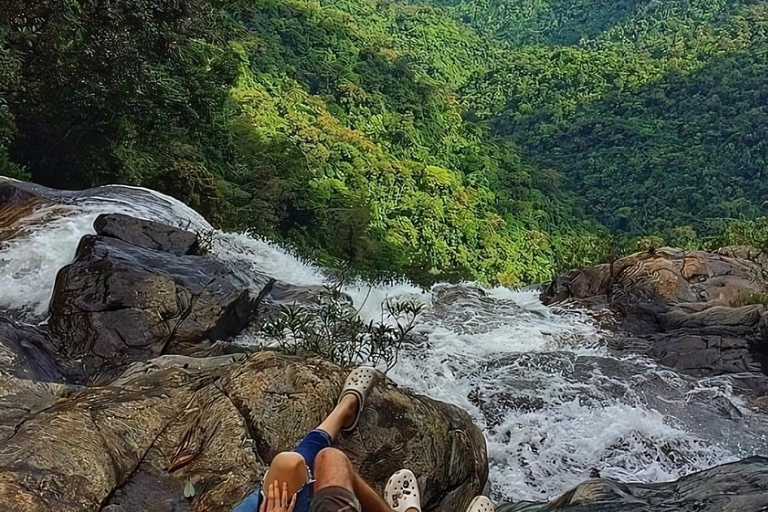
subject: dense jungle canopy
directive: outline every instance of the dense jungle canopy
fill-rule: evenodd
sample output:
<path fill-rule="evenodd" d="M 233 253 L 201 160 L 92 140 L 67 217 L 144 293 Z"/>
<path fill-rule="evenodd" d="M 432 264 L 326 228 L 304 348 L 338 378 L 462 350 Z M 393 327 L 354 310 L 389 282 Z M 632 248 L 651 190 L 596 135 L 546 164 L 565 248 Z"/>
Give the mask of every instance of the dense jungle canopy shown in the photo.
<path fill-rule="evenodd" d="M 300 253 L 368 275 L 400 274 L 423 283 L 439 278 L 467 278 L 513 285 L 549 279 L 555 271 L 608 259 L 618 251 L 640 245 L 676 244 L 688 249 L 733 243 L 768 244 L 768 2 L 753 0 L 430 0 L 4 0 L 0 6 L 0 173 L 60 188 L 80 188 L 115 182 L 151 187 L 187 202 L 219 226 L 250 231 L 290 244 Z"/>

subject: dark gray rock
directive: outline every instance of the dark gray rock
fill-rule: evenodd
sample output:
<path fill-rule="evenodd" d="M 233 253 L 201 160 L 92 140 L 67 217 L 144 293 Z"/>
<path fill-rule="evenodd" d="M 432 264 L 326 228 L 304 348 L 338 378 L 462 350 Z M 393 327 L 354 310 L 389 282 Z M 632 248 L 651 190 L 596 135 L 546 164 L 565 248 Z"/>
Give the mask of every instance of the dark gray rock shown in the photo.
<path fill-rule="evenodd" d="M 706 376 L 723 373 L 761 372 L 762 368 L 758 359 L 748 343 L 743 337 L 713 334 L 709 335 L 692 333 L 688 331 L 677 332 L 673 331 L 668 333 L 653 335 L 653 344 L 646 353 L 663 365 L 697 376 Z"/>
<path fill-rule="evenodd" d="M 142 248 L 111 237 L 87 236 L 81 240 L 73 263 L 63 268 L 58 274 L 51 302 L 49 326 L 61 352 L 66 356 L 82 358 L 86 376 L 137 361 L 147 360 L 172 350 L 173 345 L 223 339 L 239 333 L 254 316 L 257 300 L 249 292 L 249 280 L 210 256 L 179 256 L 172 253 Z"/>
<path fill-rule="evenodd" d="M 100 215 L 93 224 L 97 234 L 112 237 L 143 248 L 168 252 L 179 255 L 199 254 L 200 248 L 197 234 L 192 232 L 151 221 L 136 218 L 126 215 L 113 213 Z"/>
<path fill-rule="evenodd" d="M 560 497 L 548 503 L 530 503 L 504 504 L 497 507 L 497 512 L 552 512 L 556 511 L 579 512 L 757 512 L 768 510 L 768 458 L 752 457 L 741 461 L 720 466 L 686 476 L 674 482 L 651 484 L 623 484 L 607 478 L 591 478 Z"/>
<path fill-rule="evenodd" d="M 31 326 L 0 318 L 0 374 L 10 375 L 20 379 L 26 379 L 47 382 L 63 382 L 63 373 L 55 357 L 55 348 L 43 331 Z"/>

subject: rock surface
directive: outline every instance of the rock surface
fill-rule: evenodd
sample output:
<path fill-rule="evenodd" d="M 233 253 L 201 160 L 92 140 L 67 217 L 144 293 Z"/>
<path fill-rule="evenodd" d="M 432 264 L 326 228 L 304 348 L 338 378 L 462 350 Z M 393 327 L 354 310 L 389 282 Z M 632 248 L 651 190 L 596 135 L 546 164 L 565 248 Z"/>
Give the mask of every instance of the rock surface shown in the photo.
<path fill-rule="evenodd" d="M 167 252 L 178 255 L 200 254 L 200 248 L 197 234 L 192 232 L 151 221 L 136 218 L 121 214 L 102 214 L 95 220 L 94 225 L 97 234 L 112 237 L 143 248 Z"/>
<path fill-rule="evenodd" d="M 257 486 L 270 460 L 280 451 L 290 449 L 332 409 L 346 374 L 333 364 L 317 359 L 302 360 L 263 352 L 248 359 L 235 356 L 201 359 L 168 356 L 134 367 L 109 387 L 40 390 L 39 406 L 9 425 L 0 447 L 0 491 L 4 506 L 12 510 L 39 511 L 166 511 L 171 510 L 228 511 Z M 402 467 L 410 467 L 420 479 L 425 510 L 463 512 L 473 496 L 482 490 L 488 474 L 484 438 L 467 414 L 452 406 L 405 392 L 388 382 L 375 386 L 357 433 L 342 438 L 340 445 L 364 476 L 380 492 L 390 474 Z M 5 408 L 25 398 L 18 393 L 0 393 Z M 184 499 L 182 489 L 189 478 L 197 491 L 191 500 Z"/>
<path fill-rule="evenodd" d="M 223 339 L 236 334 L 248 324 L 254 314 L 257 300 L 248 290 L 249 282 L 226 265 L 208 256 L 180 256 L 172 253 L 142 248 L 111 237 L 87 236 L 81 240 L 73 263 L 63 268 L 58 274 L 50 307 L 49 328 L 58 341 L 60 351 L 70 357 L 81 357 L 87 375 L 168 353 L 170 345 Z"/>
<path fill-rule="evenodd" d="M 768 510 L 768 458 L 752 457 L 735 463 L 727 464 L 684 477 L 674 482 L 654 484 L 623 484 L 607 478 L 591 478 L 560 497 L 548 503 L 522 503 L 497 506 L 497 512 L 552 512 L 556 511 L 579 512 L 754 512 Z"/>
<path fill-rule="evenodd" d="M 292 448 L 310 430 L 316 427 L 333 407 L 348 371 L 318 358 L 293 358 L 267 352 L 250 355 L 228 351 L 246 349 L 216 341 L 235 335 L 249 323 L 261 298 L 270 290 L 273 303 L 307 295 L 311 290 L 273 282 L 257 273 L 245 276 L 211 255 L 190 255 L 192 238 L 171 228 L 129 218 L 106 216 L 96 222 L 100 235 L 83 236 L 73 263 L 60 270 L 52 298 L 47 326 L 27 326 L 0 318 L 0 510 L 142 512 L 146 511 L 228 511 L 256 488 L 275 454 Z M 393 471 L 406 466 L 419 476 L 426 511 L 463 512 L 473 496 L 485 487 L 488 471 L 485 439 L 466 413 L 455 407 L 398 389 L 392 382 L 380 382 L 373 390 L 357 432 L 341 438 L 340 446 L 379 492 Z M 28 205 L 34 196 L 22 191 L 12 197 Z M 196 490 L 192 498 L 184 498 L 184 487 L 190 481 Z M 265 293 L 255 297 L 249 292 L 257 286 Z M 225 354 L 191 358 L 188 354 Z"/>
<path fill-rule="evenodd" d="M 50 205 L 52 202 L 31 190 L 19 187 L 15 182 L 5 183 L 0 180 L 0 241 L 8 240 L 16 236 L 24 229 L 17 224 L 19 220 L 30 215 L 36 209 L 44 205 Z M 43 222 L 45 219 L 37 219 L 38 222 Z M 33 226 L 28 225 L 24 227 L 28 229 Z"/>
<path fill-rule="evenodd" d="M 768 316 L 766 303 L 768 299 L 768 282 L 765 269 L 756 261 L 733 256 L 735 250 L 725 250 L 721 253 L 699 251 L 687 252 L 676 249 L 665 248 L 638 253 L 618 260 L 612 265 L 605 264 L 582 270 L 572 271 L 556 278 L 542 294 L 542 300 L 549 305 L 571 299 L 595 309 L 609 309 L 617 313 L 620 330 L 637 338 L 628 341 L 634 346 L 644 346 L 647 354 L 665 365 L 696 375 L 768 371 Z"/>

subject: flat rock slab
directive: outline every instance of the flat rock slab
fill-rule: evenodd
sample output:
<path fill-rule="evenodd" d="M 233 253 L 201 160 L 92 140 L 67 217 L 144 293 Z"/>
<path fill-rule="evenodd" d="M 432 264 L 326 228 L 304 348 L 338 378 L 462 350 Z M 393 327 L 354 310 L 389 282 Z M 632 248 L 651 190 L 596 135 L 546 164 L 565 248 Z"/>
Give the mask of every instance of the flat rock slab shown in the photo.
<path fill-rule="evenodd" d="M 143 248 L 167 252 L 178 255 L 200 254 L 200 248 L 197 234 L 192 232 L 148 220 L 139 219 L 126 215 L 113 213 L 100 215 L 93 224 L 98 235 L 112 237 Z"/>
<path fill-rule="evenodd" d="M 690 512 L 759 512 L 768 509 L 768 458 L 752 457 L 738 462 L 723 465 L 683 477 L 676 481 L 654 484 L 623 484 L 610 479 L 591 478 L 560 497 L 548 503 L 531 503 L 505 504 L 497 507 L 497 512 Z"/>
<path fill-rule="evenodd" d="M 347 372 L 324 360 L 296 358 L 261 352 L 245 361 L 238 357 L 191 364 L 187 358 L 137 366 L 110 387 L 90 387 L 56 398 L 43 409 L 30 414 L 13 427 L 15 433 L 0 443 L 0 491 L 5 506 L 13 510 L 74 512 L 103 510 L 126 512 L 163 510 L 228 511 L 257 487 L 271 459 L 280 451 L 289 450 L 310 430 L 316 427 L 333 407 Z M 464 410 L 401 390 L 390 382 L 380 382 L 373 390 L 358 431 L 342 438 L 338 445 L 379 493 L 392 473 L 405 466 L 418 476 L 425 511 L 464 512 L 473 496 L 482 491 L 487 478 L 487 458 L 484 438 Z M 185 500 L 182 489 L 189 478 L 196 490 L 194 498 Z"/>

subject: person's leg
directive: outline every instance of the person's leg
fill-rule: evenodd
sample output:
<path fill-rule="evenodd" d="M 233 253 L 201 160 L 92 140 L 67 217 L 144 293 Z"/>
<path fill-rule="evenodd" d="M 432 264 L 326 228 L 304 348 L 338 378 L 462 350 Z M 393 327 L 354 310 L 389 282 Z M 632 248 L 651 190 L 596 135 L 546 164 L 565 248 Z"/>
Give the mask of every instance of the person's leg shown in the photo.
<path fill-rule="evenodd" d="M 308 481 L 307 468 L 314 474 L 315 459 L 318 453 L 331 446 L 333 440 L 342 429 L 352 424 L 355 418 L 359 404 L 358 398 L 354 395 L 345 395 L 318 428 L 308 433 L 292 452 L 283 452 L 277 455 L 271 463 L 264 482 L 264 486 L 266 490 L 273 481 L 288 483 L 289 494 L 299 493 Z M 302 496 L 297 509 L 305 509 L 304 503 L 308 502 L 309 496 Z"/>
<path fill-rule="evenodd" d="M 290 493 L 300 492 L 302 498 L 311 497 L 302 488 L 307 480 L 306 467 L 314 474 L 315 457 L 323 450 L 330 447 L 333 441 L 343 429 L 352 427 L 356 422 L 361 406 L 360 399 L 366 397 L 376 379 L 376 371 L 371 368 L 362 367 L 353 371 L 347 379 L 353 382 L 345 382 L 345 390 L 351 386 L 356 392 L 344 394 L 331 412 L 316 429 L 308 433 L 292 452 L 281 452 L 273 460 L 263 482 L 265 490 L 269 488 L 270 483 L 276 481 L 288 483 Z M 241 504 L 242 512 L 250 511 L 255 503 L 257 510 L 262 497 L 261 489 L 258 489 Z M 300 499 L 296 507 L 297 511 L 301 510 L 306 499 Z M 359 385 L 360 381 L 364 384 L 361 389 Z"/>
<path fill-rule="evenodd" d="M 347 428 L 352 425 L 357 414 L 360 405 L 357 396 L 351 394 L 347 394 L 341 398 L 339 402 L 333 410 L 320 425 L 318 429 L 327 432 L 333 440 L 336 438 L 342 429 Z"/>
<path fill-rule="evenodd" d="M 329 448 L 320 452 L 315 460 L 316 478 L 314 487 L 316 496 L 322 489 L 339 488 L 345 489 L 356 496 L 363 512 L 394 512 L 384 500 L 357 474 L 347 456 L 337 449 Z M 416 508 L 411 508 L 406 512 L 419 512 Z"/>
<path fill-rule="evenodd" d="M 314 464 L 317 454 L 322 450 L 331 446 L 333 441 L 338 435 L 342 429 L 354 422 L 359 404 L 358 398 L 353 395 L 346 395 L 341 399 L 337 405 L 319 426 L 308 434 L 296 447 L 294 451 L 303 457 L 307 466 L 314 475 Z"/>

